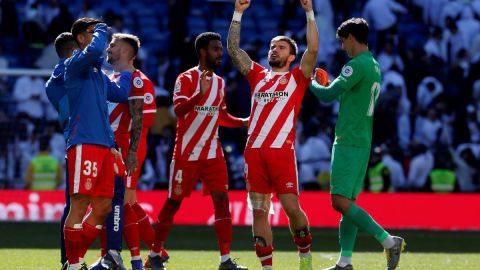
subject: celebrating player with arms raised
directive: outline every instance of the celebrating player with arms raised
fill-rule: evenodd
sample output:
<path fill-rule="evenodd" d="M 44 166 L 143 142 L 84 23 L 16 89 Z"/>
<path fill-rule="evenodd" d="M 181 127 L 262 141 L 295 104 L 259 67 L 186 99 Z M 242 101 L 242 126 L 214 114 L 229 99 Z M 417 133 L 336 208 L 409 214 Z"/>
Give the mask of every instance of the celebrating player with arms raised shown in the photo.
<path fill-rule="evenodd" d="M 248 193 L 248 198 L 253 210 L 253 231 L 256 253 L 261 262 L 263 269 L 272 269 L 273 236 L 268 219 L 272 193 L 276 192 L 289 219 L 289 226 L 300 256 L 300 270 L 312 270 L 312 262 L 310 248 L 312 238 L 309 228 L 307 217 L 299 205 L 298 194 L 298 183 L 294 145 L 295 141 L 297 116 L 316 61 L 318 46 L 318 33 L 314 17 L 311 0 L 300 0 L 302 6 L 306 12 L 307 20 L 307 48 L 301 60 L 300 65 L 290 70 L 291 63 L 295 60 L 298 48 L 294 40 L 285 36 L 278 36 L 271 39 L 268 55 L 270 70 L 251 60 L 249 56 L 239 47 L 241 18 L 242 14 L 250 5 L 250 0 L 237 0 L 235 4 L 235 10 L 230 27 L 228 39 L 228 51 L 236 68 L 247 78 L 251 88 L 252 106 L 248 130 L 249 135 L 245 151 L 245 168 Z"/>

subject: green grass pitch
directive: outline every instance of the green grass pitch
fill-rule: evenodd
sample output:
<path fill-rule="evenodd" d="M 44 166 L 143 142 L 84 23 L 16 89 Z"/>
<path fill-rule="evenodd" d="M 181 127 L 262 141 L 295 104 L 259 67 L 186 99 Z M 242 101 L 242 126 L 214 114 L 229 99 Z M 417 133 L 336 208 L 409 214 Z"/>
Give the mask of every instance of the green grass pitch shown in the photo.
<path fill-rule="evenodd" d="M 404 236 L 408 244 L 407 251 L 402 258 L 398 270 L 452 270 L 456 269 L 469 270 L 480 270 L 480 232 L 445 232 L 409 231 L 393 231 L 393 233 Z M 0 269 L 26 269 L 60 269 L 58 247 L 57 224 L 11 223 L 0 223 Z M 174 228 L 170 237 L 167 242 L 167 247 L 171 258 L 166 267 L 170 270 L 213 270 L 218 269 L 218 255 L 213 229 L 208 227 L 198 227 L 180 226 Z M 314 269 L 319 270 L 334 264 L 338 254 L 337 231 L 330 229 L 313 229 L 314 241 L 313 247 Z M 385 269 L 385 258 L 379 244 L 365 234 L 360 233 L 358 239 L 353 259 L 355 270 L 364 270 Z M 293 270 L 298 269 L 297 256 L 287 228 L 274 228 L 274 270 Z M 240 263 L 247 266 L 251 269 L 261 269 L 254 252 L 249 227 L 235 227 L 232 257 L 239 258 Z M 95 247 L 87 253 L 87 262 L 92 263 L 96 260 L 98 252 Z M 122 252 L 127 267 L 129 267 L 129 256 L 128 251 Z M 142 255 L 146 254 L 145 250 Z"/>

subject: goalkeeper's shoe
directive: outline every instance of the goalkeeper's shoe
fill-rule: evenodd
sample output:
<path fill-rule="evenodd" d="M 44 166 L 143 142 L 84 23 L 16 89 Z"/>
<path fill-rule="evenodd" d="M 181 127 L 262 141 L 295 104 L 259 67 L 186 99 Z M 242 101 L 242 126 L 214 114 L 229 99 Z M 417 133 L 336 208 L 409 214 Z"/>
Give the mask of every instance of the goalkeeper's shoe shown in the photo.
<path fill-rule="evenodd" d="M 220 264 L 218 269 L 221 270 L 248 270 L 248 268 L 244 266 L 239 265 L 236 263 L 236 259 L 233 260 L 229 259 L 228 260 Z"/>
<path fill-rule="evenodd" d="M 335 265 L 329 268 L 323 269 L 326 270 L 353 270 L 353 266 L 350 264 L 347 265 L 343 267 L 339 266 L 340 265 Z"/>
<path fill-rule="evenodd" d="M 312 257 L 311 253 L 308 253 L 308 255 L 299 257 L 299 270 L 312 270 Z"/>
<path fill-rule="evenodd" d="M 167 270 L 167 269 L 164 265 L 164 263 L 166 263 L 169 257 L 168 256 L 164 257 L 162 257 L 157 255 L 153 257 L 149 256 L 148 255 L 148 260 L 147 260 L 151 270 Z"/>
<path fill-rule="evenodd" d="M 387 270 L 393 270 L 397 268 L 400 258 L 401 254 L 404 250 L 406 246 L 406 241 L 402 238 L 397 236 L 393 236 L 393 239 L 395 243 L 393 247 L 389 249 L 385 249 L 384 251 L 386 256 L 387 262 Z"/>

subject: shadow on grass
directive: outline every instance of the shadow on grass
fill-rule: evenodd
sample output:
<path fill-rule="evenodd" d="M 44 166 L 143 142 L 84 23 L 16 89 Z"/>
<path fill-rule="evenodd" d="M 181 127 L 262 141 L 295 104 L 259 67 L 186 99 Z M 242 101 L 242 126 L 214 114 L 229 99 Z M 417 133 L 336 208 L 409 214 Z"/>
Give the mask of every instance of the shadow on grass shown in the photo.
<path fill-rule="evenodd" d="M 480 232 L 405 230 L 400 231 L 396 230 L 389 233 L 404 237 L 408 244 L 407 249 L 411 252 L 436 252 L 459 253 L 480 253 Z M 1 222 L 0 227 L 0 248 L 59 248 L 59 223 L 29 223 Z M 217 244 L 213 227 L 201 226 L 174 226 L 169 238 L 166 243 L 166 248 L 174 250 L 217 250 Z M 334 229 L 322 229 L 314 228 L 312 231 L 314 238 L 312 250 L 317 251 L 337 252 L 339 248 L 338 241 L 338 231 Z M 254 250 L 250 227 L 234 227 L 232 250 Z M 276 250 L 295 250 L 288 228 L 281 228 L 274 228 L 274 246 Z M 357 238 L 356 251 L 378 251 L 382 249 L 375 240 L 364 233 L 360 232 Z"/>

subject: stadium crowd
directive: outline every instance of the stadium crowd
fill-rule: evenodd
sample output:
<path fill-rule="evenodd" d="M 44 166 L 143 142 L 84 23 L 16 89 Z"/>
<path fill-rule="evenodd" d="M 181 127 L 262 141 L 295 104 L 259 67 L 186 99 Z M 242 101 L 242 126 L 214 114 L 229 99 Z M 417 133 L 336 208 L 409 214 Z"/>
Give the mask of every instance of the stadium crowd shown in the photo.
<path fill-rule="evenodd" d="M 371 27 L 370 47 L 379 61 L 383 76 L 380 98 L 376 108 L 371 164 L 366 189 L 374 191 L 401 191 L 480 192 L 480 0 L 380 0 L 344 1 L 313 0 L 320 37 L 318 66 L 325 68 L 333 79 L 339 74 L 346 57 L 335 38 L 335 30 L 339 23 L 353 16 L 361 16 L 367 19 Z M 157 111 L 154 125 L 149 136 L 148 152 L 140 183 L 140 189 L 167 188 L 168 168 L 173 150 L 175 131 L 175 119 L 172 110 L 172 94 L 176 75 L 198 63 L 193 48 L 193 39 L 197 34 L 207 30 L 219 32 L 225 42 L 231 18 L 232 3 L 228 1 L 191 0 L 163 1 L 144 0 L 133 3 L 123 0 L 101 3 L 94 1 L 29 0 L 25 1 L 1 0 L 0 69 L 13 68 L 52 69 L 57 62 L 52 40 L 60 33 L 69 30 L 74 20 L 82 16 L 99 17 L 113 27 L 113 32 L 129 32 L 139 36 L 142 44 L 137 63 L 156 84 Z M 57 122 L 57 114 L 48 102 L 45 93 L 45 78 L 36 75 L 8 76 L 0 74 L 0 188 L 23 189 L 30 161 L 40 150 L 41 141 L 49 140 L 50 155 L 64 164 L 65 142 Z M 338 103 L 327 104 L 319 103 L 308 90 L 302 105 L 297 129 L 298 135 L 296 146 L 300 185 L 306 190 L 324 190 L 328 188 L 331 148 L 338 108 Z M 268 38 L 281 33 L 301 41 L 305 36 L 305 15 L 296 0 L 252 1 L 252 14 L 245 15 L 242 25 L 242 45 L 253 60 L 267 66 L 266 53 Z M 227 102 L 230 113 L 242 117 L 248 116 L 250 111 L 250 97 L 248 83 L 234 67 L 225 53 L 223 67 L 217 72 L 225 78 L 227 87 Z M 232 188 L 241 190 L 245 187 L 243 170 L 244 164 L 243 152 L 247 131 L 220 129 Z M 260 19 L 273 14 L 280 19 L 276 22 Z M 379 176 L 384 183 L 379 187 L 372 184 Z"/>

